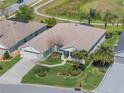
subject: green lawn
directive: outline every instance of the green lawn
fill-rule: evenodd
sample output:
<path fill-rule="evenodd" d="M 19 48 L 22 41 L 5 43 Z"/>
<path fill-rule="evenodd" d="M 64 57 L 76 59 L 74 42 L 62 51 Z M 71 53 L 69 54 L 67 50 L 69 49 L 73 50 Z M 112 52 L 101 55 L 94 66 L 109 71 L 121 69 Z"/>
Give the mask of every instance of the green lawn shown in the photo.
<path fill-rule="evenodd" d="M 17 0 L 5 0 L 5 6 L 7 7 L 16 3 Z"/>
<path fill-rule="evenodd" d="M 108 26 L 106 29 L 108 33 L 112 33 L 112 37 L 106 40 L 105 39 L 105 44 L 111 46 L 113 48 L 115 48 L 115 44 L 117 44 L 120 37 L 119 33 L 123 31 L 124 27 L 124 26 L 117 26 L 119 27 L 115 26 L 114 27 L 112 26 Z M 97 26 L 95 27 L 102 28 L 104 29 L 104 26 Z"/>
<path fill-rule="evenodd" d="M 14 58 L 9 61 L 5 62 L 0 62 L 1 66 L 2 64 L 3 69 L 1 70 L 0 71 L 0 76 L 6 72 L 8 70 L 14 65 L 21 59 L 20 56 L 18 56 Z"/>
<path fill-rule="evenodd" d="M 49 15 L 52 15 L 61 17 L 71 19 L 79 20 L 79 10 L 83 12 L 83 13 L 87 13 L 89 10 L 89 5 L 88 0 L 55 0 L 54 2 L 50 4 L 39 9 L 38 11 Z M 114 1 L 108 0 L 89 0 L 90 2 L 90 7 L 98 10 L 99 12 L 99 10 L 103 12 L 104 11 L 108 9 L 113 13 L 119 15 L 124 16 L 123 10 L 124 10 L 123 0 L 112 0 Z"/>
<path fill-rule="evenodd" d="M 95 87 L 99 87 L 98 86 L 102 80 L 104 76 L 106 71 L 105 72 L 101 72 L 98 70 L 99 69 L 91 65 L 90 67 L 89 67 L 83 72 L 82 77 L 82 86 L 84 89 L 91 90 L 97 88 Z"/>
<path fill-rule="evenodd" d="M 58 58 L 52 58 L 52 56 L 50 56 L 42 63 L 50 65 L 59 64 L 62 62 L 61 57 L 60 55 Z"/>
<path fill-rule="evenodd" d="M 79 87 L 80 81 L 81 77 L 82 79 L 82 88 L 90 90 L 96 88 L 98 86 L 102 79 L 105 73 L 99 72 L 100 71 L 95 68 L 96 67 L 91 66 L 81 73 L 79 76 L 75 77 L 68 77 L 58 76 L 57 72 L 58 73 L 62 71 L 72 70 L 72 65 L 68 63 L 63 66 L 52 68 L 48 68 L 48 75 L 44 77 L 42 77 L 40 78 L 35 75 L 35 73 L 39 66 L 35 66 L 26 76 L 25 75 L 22 81 L 22 83 L 30 83 L 35 84 L 50 85 L 56 86 L 69 87 Z"/>

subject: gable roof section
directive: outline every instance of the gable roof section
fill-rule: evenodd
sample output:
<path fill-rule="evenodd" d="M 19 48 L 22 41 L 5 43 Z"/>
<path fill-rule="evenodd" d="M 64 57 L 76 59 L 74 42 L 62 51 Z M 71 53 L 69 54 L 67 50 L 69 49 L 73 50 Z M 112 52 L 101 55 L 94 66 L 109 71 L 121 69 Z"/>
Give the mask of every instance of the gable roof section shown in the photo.
<path fill-rule="evenodd" d="M 115 52 L 120 52 L 124 51 L 124 32 L 122 32 L 120 39 L 118 43 L 118 46 L 116 47 Z"/>
<path fill-rule="evenodd" d="M 0 21 L 0 44 L 1 44 L 7 47 L 8 49 L 15 45 L 15 44 L 29 35 L 40 29 L 46 25 L 44 24 L 43 24 L 36 22 L 22 23 L 22 22 L 7 20 L 2 20 L 4 21 Z"/>
<path fill-rule="evenodd" d="M 63 49 L 70 47 L 74 47 L 80 50 L 83 49 L 84 49 L 88 51 L 94 44 L 95 43 L 104 35 L 106 31 L 102 29 L 98 29 L 94 27 L 87 26 L 73 23 L 60 23 L 56 25 L 47 31 L 46 31 L 38 36 L 34 38 L 22 46 L 22 47 L 31 46 L 35 48 L 42 53 L 43 53 L 49 49 L 50 47 L 48 43 L 50 42 L 48 41 L 53 41 L 60 40 L 63 45 Z"/>

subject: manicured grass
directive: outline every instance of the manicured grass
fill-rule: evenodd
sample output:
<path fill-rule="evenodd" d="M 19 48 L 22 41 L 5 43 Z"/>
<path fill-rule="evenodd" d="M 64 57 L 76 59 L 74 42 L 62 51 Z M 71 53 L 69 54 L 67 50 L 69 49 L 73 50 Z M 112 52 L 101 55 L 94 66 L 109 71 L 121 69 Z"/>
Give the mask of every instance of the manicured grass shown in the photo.
<path fill-rule="evenodd" d="M 123 31 L 124 27 L 124 26 L 117 26 L 119 27 L 115 26 L 108 26 L 106 29 L 108 33 L 112 33 L 112 37 L 110 38 L 105 40 L 105 44 L 111 46 L 113 48 L 115 48 L 116 43 L 117 44 L 120 37 L 120 34 L 119 33 Z M 104 29 L 104 26 L 97 26 L 95 27 L 102 28 Z"/>
<path fill-rule="evenodd" d="M 50 65 L 59 64 L 62 62 L 61 57 L 60 55 L 58 58 L 52 58 L 52 56 L 50 56 L 46 59 L 47 60 L 42 63 Z"/>
<path fill-rule="evenodd" d="M 0 62 L 1 66 L 2 64 L 3 69 L 1 70 L 0 71 L 0 76 L 6 72 L 8 70 L 14 65 L 21 59 L 20 56 L 18 56 L 14 58 L 9 61 L 5 62 Z"/>
<path fill-rule="evenodd" d="M 38 66 L 36 66 L 23 78 L 22 82 L 25 83 L 42 84 L 47 85 L 61 86 L 65 87 L 69 87 L 76 86 L 76 84 L 78 80 L 78 78 L 67 78 L 69 77 L 65 78 L 60 76 L 57 76 L 57 73 L 61 71 L 65 71 L 71 69 L 71 65 L 70 64 L 66 64 L 66 65 L 58 67 L 53 68 L 49 68 L 48 73 L 47 71 L 48 75 L 47 76 L 40 78 L 36 77 L 35 74 L 36 69 L 37 71 Z"/>
<path fill-rule="evenodd" d="M 61 86 L 64 87 L 79 87 L 81 78 L 82 80 L 82 88 L 90 90 L 96 88 L 98 86 L 102 79 L 105 73 L 99 72 L 100 71 L 96 68 L 92 66 L 91 66 L 82 72 L 79 76 L 75 77 L 68 77 L 58 76 L 57 72 L 58 73 L 62 71 L 72 70 L 72 64 L 66 63 L 68 64 L 66 64 L 63 66 L 52 68 L 48 68 L 47 72 L 48 74 L 47 76 L 39 78 L 40 77 L 36 77 L 35 73 L 38 68 L 38 66 L 36 66 L 25 76 L 24 77 L 22 81 L 24 83 L 40 84 L 45 85 Z"/>
<path fill-rule="evenodd" d="M 18 1 L 16 0 L 5 0 L 5 6 L 7 7 L 16 3 Z"/>
<path fill-rule="evenodd" d="M 83 72 L 82 77 L 82 86 L 84 89 L 91 90 L 97 88 L 95 87 L 99 87 L 98 86 L 102 80 L 104 76 L 106 71 L 105 72 L 101 72 L 98 70 L 99 69 L 91 65 L 90 67 L 89 67 Z"/>
<path fill-rule="evenodd" d="M 50 15 L 58 16 L 61 17 L 71 19 L 79 20 L 79 10 L 83 12 L 83 13 L 87 13 L 89 10 L 89 5 L 88 0 L 55 0 L 54 2 L 38 10 L 40 12 Z M 90 7 L 98 10 L 99 12 L 99 10 L 103 12 L 104 11 L 108 9 L 113 13 L 119 15 L 124 16 L 123 9 L 124 11 L 124 5 L 122 4 L 123 0 L 112 0 L 114 1 L 109 0 L 105 1 L 107 0 L 89 0 L 90 2 Z"/>

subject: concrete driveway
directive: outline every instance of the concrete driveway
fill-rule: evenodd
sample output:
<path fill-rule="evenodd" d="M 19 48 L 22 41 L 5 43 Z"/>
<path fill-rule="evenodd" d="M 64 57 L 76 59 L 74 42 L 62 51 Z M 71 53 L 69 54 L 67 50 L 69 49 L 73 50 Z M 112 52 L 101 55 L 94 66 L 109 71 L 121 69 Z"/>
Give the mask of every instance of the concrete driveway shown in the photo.
<path fill-rule="evenodd" d="M 24 75 L 30 71 L 36 64 L 38 61 L 38 59 L 36 59 L 29 57 L 31 58 L 27 57 L 26 59 L 26 57 L 22 59 L 11 68 L 4 74 L 0 77 L 0 84 L 3 83 L 7 83 L 7 84 L 11 83 L 9 84 L 14 83 L 21 83 L 21 81 Z"/>

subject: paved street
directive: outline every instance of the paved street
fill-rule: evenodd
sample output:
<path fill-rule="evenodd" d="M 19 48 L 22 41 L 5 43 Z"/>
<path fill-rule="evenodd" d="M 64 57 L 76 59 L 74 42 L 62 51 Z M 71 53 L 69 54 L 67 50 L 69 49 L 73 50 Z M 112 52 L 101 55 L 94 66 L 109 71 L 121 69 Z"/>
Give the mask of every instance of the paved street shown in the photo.
<path fill-rule="evenodd" d="M 100 85 L 96 90 L 97 93 L 124 93 L 124 73 L 123 75 L 124 69 L 124 64 L 120 64 L 116 62 L 117 63 L 114 63 L 110 69 L 109 69 L 104 78 Z"/>
<path fill-rule="evenodd" d="M 17 63 L 10 69 L 4 74 L 0 77 L 0 83 L 5 83 L 9 84 L 14 83 L 20 83 L 22 78 L 23 78 L 23 76 L 29 72 L 35 65 L 38 61 L 37 59 L 28 58 L 24 58 Z"/>
<path fill-rule="evenodd" d="M 87 92 L 79 91 L 75 91 L 74 88 L 65 88 L 55 87 L 41 86 L 36 86 L 19 84 L 15 85 L 17 84 L 6 84 L 8 85 L 4 84 L 0 84 L 0 93 L 85 93 Z"/>
<path fill-rule="evenodd" d="M 15 12 L 17 11 L 15 10 L 18 10 L 20 6 L 26 4 L 27 5 L 33 3 L 31 2 L 39 1 L 37 0 L 24 0 L 24 2 L 20 4 L 17 4 L 17 3 L 8 7 L 7 10 L 9 14 L 11 14 Z"/>

